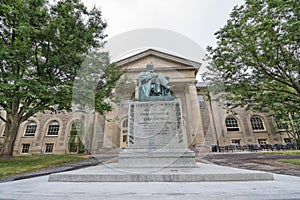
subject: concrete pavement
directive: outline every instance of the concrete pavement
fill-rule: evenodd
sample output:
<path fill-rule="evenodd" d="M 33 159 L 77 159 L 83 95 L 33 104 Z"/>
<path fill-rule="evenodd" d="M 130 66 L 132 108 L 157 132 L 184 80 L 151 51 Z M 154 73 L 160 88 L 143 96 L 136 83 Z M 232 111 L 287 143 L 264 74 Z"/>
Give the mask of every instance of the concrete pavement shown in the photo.
<path fill-rule="evenodd" d="M 74 183 L 68 182 L 48 182 L 49 175 L 16 181 L 0 183 L 0 199 L 20 199 L 24 200 L 41 199 L 45 200 L 56 199 L 71 200 L 84 199 L 109 199 L 113 200 L 134 199 L 167 199 L 165 200 L 182 199 L 186 200 L 189 199 L 229 199 L 233 200 L 237 199 L 241 200 L 246 199 L 300 199 L 300 192 L 299 188 L 300 182 L 300 177 L 274 174 L 275 181 L 258 181 L 236 182 L 176 182 L 141 182 L 137 183 L 131 182 L 114 182 L 110 183 L 106 182 L 78 182 Z M 209 165 L 212 171 L 216 165 Z"/>

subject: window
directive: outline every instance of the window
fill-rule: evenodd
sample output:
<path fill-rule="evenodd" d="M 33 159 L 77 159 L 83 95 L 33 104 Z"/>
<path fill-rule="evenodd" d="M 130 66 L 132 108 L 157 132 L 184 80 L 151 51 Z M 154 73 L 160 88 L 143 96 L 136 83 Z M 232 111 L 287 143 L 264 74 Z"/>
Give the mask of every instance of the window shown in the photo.
<path fill-rule="evenodd" d="M 251 121 L 252 129 L 255 130 L 264 130 L 264 127 L 262 118 L 258 116 L 252 116 L 250 120 Z"/>
<path fill-rule="evenodd" d="M 267 139 L 258 139 L 258 143 L 264 145 L 262 144 L 267 144 Z"/>
<path fill-rule="evenodd" d="M 291 138 L 284 138 L 284 142 L 287 143 L 291 143 L 292 142 Z"/>
<path fill-rule="evenodd" d="M 288 129 L 288 125 L 284 123 L 283 124 L 283 119 L 279 117 L 275 117 L 275 121 L 278 129 L 284 129 L 284 130 Z"/>
<path fill-rule="evenodd" d="M 75 121 L 73 122 L 71 127 L 71 131 L 75 131 L 79 132 L 81 130 L 82 124 L 80 120 L 76 119 L 77 120 L 73 120 Z"/>
<path fill-rule="evenodd" d="M 48 129 L 47 135 L 58 135 L 59 130 L 59 126 L 60 126 L 58 122 L 56 121 L 54 121 L 50 123 Z"/>
<path fill-rule="evenodd" d="M 29 153 L 30 145 L 31 144 L 22 144 L 22 149 L 21 153 Z"/>
<path fill-rule="evenodd" d="M 202 96 L 198 96 L 199 107 L 202 109 L 205 108 L 204 100 L 204 96 L 200 95 Z"/>
<path fill-rule="evenodd" d="M 232 139 L 232 144 L 239 145 L 241 144 L 241 140 L 239 139 Z"/>
<path fill-rule="evenodd" d="M 84 146 L 81 141 L 79 135 L 80 135 L 80 131 L 82 126 L 82 124 L 80 120 L 76 119 L 72 124 L 71 127 L 70 134 L 69 138 L 68 143 L 69 152 L 72 153 L 80 153 L 84 152 Z"/>
<path fill-rule="evenodd" d="M 226 127 L 228 132 L 229 131 L 239 131 L 239 128 L 238 123 L 236 119 L 232 117 L 227 117 L 225 121 Z"/>
<path fill-rule="evenodd" d="M 33 122 L 28 123 L 26 127 L 25 134 L 23 135 L 28 136 L 34 136 L 35 132 L 36 132 L 37 126 L 36 122 L 35 122 L 31 121 Z"/>
<path fill-rule="evenodd" d="M 53 151 L 54 144 L 52 143 L 46 143 L 45 147 L 46 145 L 45 149 L 45 153 L 52 153 Z"/>

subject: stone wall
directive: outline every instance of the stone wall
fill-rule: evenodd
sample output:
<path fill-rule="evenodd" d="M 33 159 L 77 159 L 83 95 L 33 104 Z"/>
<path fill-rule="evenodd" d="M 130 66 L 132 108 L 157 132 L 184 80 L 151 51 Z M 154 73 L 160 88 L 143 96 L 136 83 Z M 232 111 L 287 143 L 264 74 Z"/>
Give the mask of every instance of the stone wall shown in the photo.
<path fill-rule="evenodd" d="M 257 113 L 246 110 L 242 108 L 236 108 L 230 113 L 227 108 L 223 106 L 218 102 L 214 101 L 210 102 L 205 97 L 205 107 L 200 110 L 202 118 L 202 121 L 205 133 L 205 141 L 211 141 L 212 146 L 218 144 L 221 146 L 225 146 L 233 144 L 233 142 L 239 140 L 241 145 L 255 144 L 259 144 L 259 141 L 266 140 L 266 144 L 279 144 L 284 143 L 284 139 L 288 137 L 287 133 L 283 131 L 279 133 L 275 133 L 276 129 L 276 125 L 274 122 L 273 118 L 263 113 Z M 232 117 L 236 119 L 238 123 L 239 131 L 228 131 L 226 126 L 225 121 L 227 117 Z M 261 118 L 263 122 L 264 128 L 263 130 L 253 130 L 250 120 L 252 116 L 257 116 Z M 207 92 L 207 87 L 198 87 L 197 89 L 198 95 L 204 96 Z"/>

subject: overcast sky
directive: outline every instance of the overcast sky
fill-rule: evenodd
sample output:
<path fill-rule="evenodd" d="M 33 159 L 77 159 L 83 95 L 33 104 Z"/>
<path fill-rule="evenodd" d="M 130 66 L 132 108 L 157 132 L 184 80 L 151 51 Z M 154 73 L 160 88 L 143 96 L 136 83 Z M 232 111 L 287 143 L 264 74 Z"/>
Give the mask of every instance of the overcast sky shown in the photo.
<path fill-rule="evenodd" d="M 216 41 L 213 34 L 221 27 L 225 24 L 233 7 L 238 4 L 243 4 L 244 0 L 82 0 L 88 7 L 95 5 L 101 8 L 103 13 L 103 17 L 109 23 L 106 32 L 110 38 L 122 33 L 133 30 L 144 28 L 154 28 L 165 29 L 177 32 L 186 36 L 193 40 L 200 46 L 205 49 L 207 45 L 214 46 Z"/>
<path fill-rule="evenodd" d="M 116 61 L 140 50 L 140 48 L 146 48 L 153 47 L 172 52 L 176 55 L 195 61 L 203 63 L 196 79 L 201 80 L 200 75 L 207 70 L 208 61 L 203 60 L 207 46 L 216 46 L 216 40 L 214 34 L 218 30 L 225 25 L 234 6 L 243 4 L 245 0 L 82 0 L 90 9 L 94 5 L 102 10 L 103 18 L 107 21 L 108 26 L 105 32 L 108 34 L 107 43 L 104 50 L 110 52 L 111 60 Z"/>

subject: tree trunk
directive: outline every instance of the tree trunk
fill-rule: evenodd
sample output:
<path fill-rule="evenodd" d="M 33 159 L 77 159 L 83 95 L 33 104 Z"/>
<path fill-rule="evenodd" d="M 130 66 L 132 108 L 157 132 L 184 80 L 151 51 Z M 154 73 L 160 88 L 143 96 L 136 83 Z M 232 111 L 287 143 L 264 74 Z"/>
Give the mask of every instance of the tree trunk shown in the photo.
<path fill-rule="evenodd" d="M 16 140 L 20 124 L 20 120 L 18 117 L 14 117 L 10 114 L 8 114 L 7 117 L 5 128 L 5 134 L 4 143 L 1 152 L 0 156 L 13 156 L 13 152 L 15 141 Z"/>

